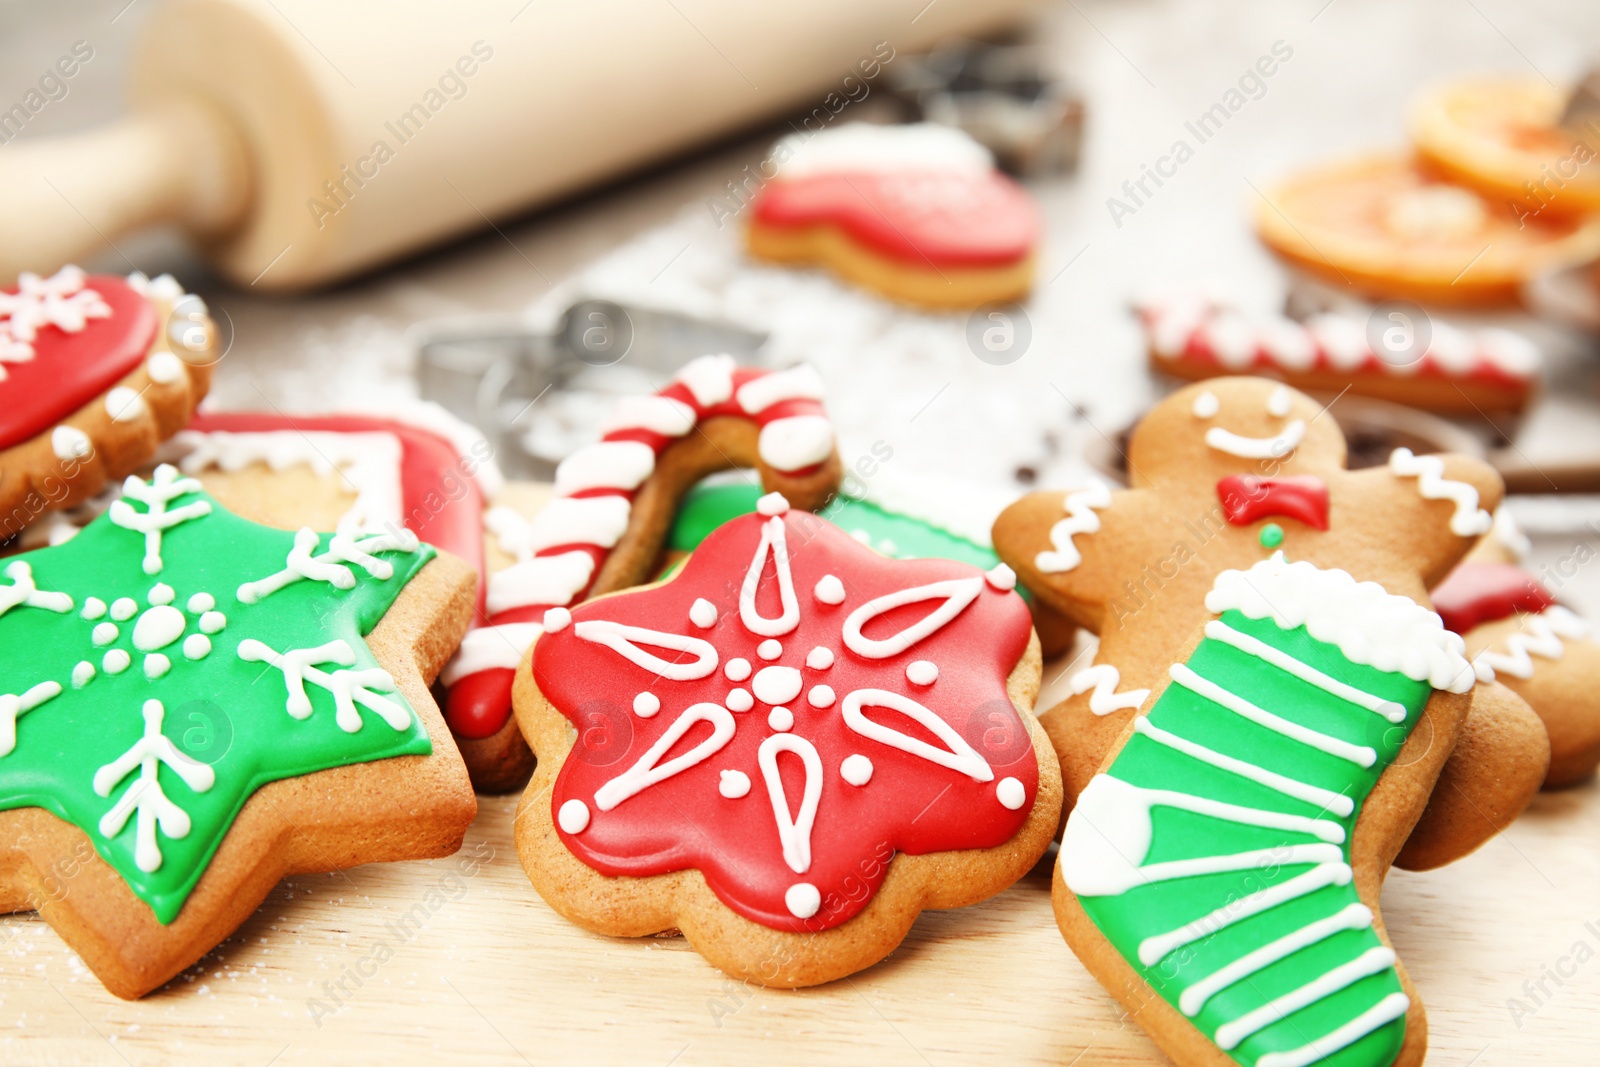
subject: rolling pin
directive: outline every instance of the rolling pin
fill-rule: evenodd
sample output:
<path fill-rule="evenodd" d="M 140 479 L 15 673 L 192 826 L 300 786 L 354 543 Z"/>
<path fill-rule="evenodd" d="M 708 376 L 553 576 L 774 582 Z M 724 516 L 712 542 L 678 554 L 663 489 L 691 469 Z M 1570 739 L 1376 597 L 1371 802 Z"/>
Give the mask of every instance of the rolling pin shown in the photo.
<path fill-rule="evenodd" d="M 536 0 L 454 0 L 447 4 L 399 4 L 374 0 L 164 0 L 149 16 L 132 59 L 129 117 L 89 134 L 8 144 L 0 153 L 0 280 L 100 254 L 121 234 L 160 223 L 180 225 L 221 272 L 240 285 L 291 291 L 333 282 L 790 110 L 811 129 L 850 119 L 850 107 L 885 86 L 880 77 L 893 58 L 954 35 L 984 33 L 1014 20 L 1032 0 L 830 0 L 753 4 L 738 0 L 603 0 L 573 4 Z"/>

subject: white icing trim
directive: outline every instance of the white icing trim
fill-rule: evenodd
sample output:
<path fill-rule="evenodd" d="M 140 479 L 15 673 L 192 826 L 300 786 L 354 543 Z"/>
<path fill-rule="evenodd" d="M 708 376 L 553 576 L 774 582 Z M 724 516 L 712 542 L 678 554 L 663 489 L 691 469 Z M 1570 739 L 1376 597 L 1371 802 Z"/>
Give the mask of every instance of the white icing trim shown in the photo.
<path fill-rule="evenodd" d="M 1211 448 L 1240 458 L 1253 459 L 1273 459 L 1284 458 L 1295 450 L 1303 440 L 1306 430 L 1306 423 L 1300 419 L 1295 419 L 1286 425 L 1281 433 L 1273 437 L 1257 438 L 1240 435 L 1221 427 L 1210 427 L 1205 434 L 1205 443 Z"/>
<path fill-rule="evenodd" d="M 1364 767 L 1372 767 L 1376 761 L 1377 753 L 1371 746 L 1356 745 L 1314 730 L 1265 710 L 1195 672 L 1185 664 L 1174 664 L 1168 669 L 1175 683 L 1262 727 L 1330 755 Z"/>
<path fill-rule="evenodd" d="M 577 621 L 573 632 L 578 638 L 611 648 L 636 665 L 661 677 L 676 681 L 689 681 L 707 677 L 716 670 L 719 660 L 716 648 L 703 639 L 604 620 Z M 634 642 L 641 642 L 656 647 L 688 653 L 696 658 L 691 662 L 671 662 L 646 651 Z"/>
<path fill-rule="evenodd" d="M 740 386 L 737 392 L 737 404 L 748 414 L 757 415 L 769 407 L 782 401 L 802 399 L 820 401 L 825 400 L 826 390 L 819 374 L 811 364 L 800 364 L 793 367 L 752 379 Z"/>
<path fill-rule="evenodd" d="M 784 518 L 775 516 L 763 522 L 760 541 L 741 585 L 739 600 L 740 619 L 751 634 L 771 638 L 788 634 L 799 624 L 800 614 L 790 566 Z M 757 609 L 756 597 L 769 555 L 773 560 L 780 599 L 781 613 L 776 619 L 761 615 Z"/>
<path fill-rule="evenodd" d="M 12 580 L 10 585 L 0 586 L 0 617 L 15 607 L 24 606 L 62 613 L 71 611 L 75 603 L 68 593 L 39 590 L 36 585 L 30 562 L 18 559 L 6 565 L 4 574 Z"/>
<path fill-rule="evenodd" d="M 376 558 L 375 553 L 384 552 L 415 553 L 419 547 L 417 537 L 408 531 L 375 533 L 355 537 L 346 533 L 334 533 L 324 551 L 315 554 L 321 536 L 309 527 L 302 527 L 295 535 L 283 569 L 260 579 L 240 584 L 235 595 L 242 603 L 253 604 L 287 586 L 303 580 L 326 582 L 338 589 L 347 590 L 355 587 L 356 579 L 349 563 L 359 567 L 369 576 L 379 580 L 388 580 L 394 573 L 393 563 Z"/>
<path fill-rule="evenodd" d="M 852 652 L 869 659 L 883 659 L 902 653 L 952 621 L 982 592 L 985 582 L 982 576 L 946 580 L 909 588 L 878 597 L 860 606 L 844 621 L 841 638 Z M 871 639 L 864 636 L 863 627 L 878 616 L 897 608 L 942 597 L 943 602 L 937 609 L 887 638 Z"/>
<path fill-rule="evenodd" d="M 141 871 L 152 872 L 160 868 L 163 861 L 157 838 L 157 830 L 170 839 L 182 839 L 191 831 L 191 820 L 185 811 L 167 797 L 159 779 L 163 764 L 198 794 L 210 790 L 216 781 L 214 769 L 184 754 L 163 733 L 164 707 L 158 699 L 148 699 L 143 706 L 144 733 L 123 755 L 99 768 L 91 781 L 96 795 L 106 798 L 135 770 L 139 774 L 97 824 L 100 834 L 109 839 L 120 834 L 130 817 L 136 817 L 135 862 Z"/>
<path fill-rule="evenodd" d="M 655 451 L 646 443 L 631 441 L 600 441 L 572 453 L 557 466 L 554 477 L 554 488 L 557 495 L 568 496 L 586 490 L 602 488 L 629 491 L 637 488 L 654 472 L 656 459 Z"/>
<path fill-rule="evenodd" d="M 1342 861 L 1319 864 L 1309 870 L 1282 882 L 1221 905 L 1208 914 L 1166 933 L 1145 938 L 1138 948 L 1139 959 L 1147 966 L 1151 966 L 1178 949 L 1211 936 L 1221 930 L 1290 901 L 1295 900 L 1329 886 L 1348 886 L 1353 879 L 1353 870 Z"/>
<path fill-rule="evenodd" d="M 38 707 L 62 692 L 62 686 L 54 681 L 45 681 L 34 685 L 20 694 L 0 694 L 0 757 L 4 757 L 14 750 L 16 741 L 16 721 L 22 715 Z M 93 675 L 93 666 L 81 662 L 73 671 L 72 680 L 75 688 L 81 688 Z M 89 665 L 88 677 L 80 681 L 80 669 Z"/>
<path fill-rule="evenodd" d="M 489 576 L 486 604 L 490 615 L 518 607 L 541 604 L 560 605 L 571 602 L 589 583 L 594 571 L 594 561 L 589 553 L 576 550 L 549 556 L 538 556 L 523 560 Z"/>
<path fill-rule="evenodd" d="M 452 686 L 463 677 L 490 669 L 515 669 L 520 663 L 527 650 L 542 633 L 544 629 L 537 623 L 524 622 L 472 628 L 464 635 L 458 650 L 440 674 L 440 682 L 447 687 Z"/>
<path fill-rule="evenodd" d="M 1191 409 L 1194 416 L 1201 419 L 1209 419 L 1215 417 L 1220 412 L 1220 402 L 1214 393 L 1206 390 L 1196 396 Z"/>
<path fill-rule="evenodd" d="M 833 454 L 835 438 L 833 426 L 828 418 L 817 415 L 800 415 L 776 419 L 762 427 L 758 436 L 758 453 L 766 464 L 780 471 L 791 472 L 821 464 Z"/>
<path fill-rule="evenodd" d="M 1116 691 L 1121 682 L 1119 669 L 1110 663 L 1098 663 L 1078 672 L 1069 680 L 1069 695 L 1078 695 L 1093 688 L 1089 703 L 1091 712 L 1097 716 L 1103 716 L 1120 710 L 1139 709 L 1151 693 L 1148 688 Z"/>
<path fill-rule="evenodd" d="M 1408 714 L 1405 707 L 1397 702 L 1387 700 L 1338 680 L 1270 645 L 1231 627 L 1219 620 L 1212 620 L 1206 624 L 1205 633 L 1207 637 L 1226 643 L 1340 699 L 1383 716 L 1393 723 L 1402 723 Z"/>
<path fill-rule="evenodd" d="M 1450 531 L 1461 537 L 1476 537 L 1488 532 L 1493 524 L 1493 517 L 1479 507 L 1479 492 L 1468 483 L 1443 477 L 1444 461 L 1438 456 L 1417 456 L 1404 447 L 1393 450 L 1388 465 L 1390 471 L 1398 477 L 1417 477 L 1419 495 L 1428 500 L 1450 500 L 1455 506 L 1450 523 Z"/>
<path fill-rule="evenodd" d="M 1094 509 L 1108 507 L 1111 503 L 1111 493 L 1107 483 L 1095 478 L 1085 489 L 1069 493 L 1065 498 L 1063 505 L 1068 517 L 1056 521 L 1048 535 L 1054 550 L 1040 551 L 1035 558 L 1035 567 L 1043 573 L 1048 574 L 1067 572 L 1077 567 L 1083 559 L 1074 539 L 1078 535 L 1091 535 L 1100 529 L 1101 521 Z"/>
<path fill-rule="evenodd" d="M 697 417 L 694 408 L 684 402 L 663 396 L 653 394 L 641 396 L 626 396 L 619 399 L 612 410 L 600 425 L 600 434 L 605 435 L 630 430 L 645 430 L 669 437 L 682 437 L 695 428 Z"/>
<path fill-rule="evenodd" d="M 765 738 L 758 748 L 758 763 L 767 788 L 778 831 L 785 863 L 797 874 L 806 874 L 811 864 L 811 836 L 821 795 L 824 775 L 822 761 L 815 747 L 805 739 L 792 734 L 780 733 Z M 792 816 L 776 758 L 779 752 L 791 752 L 801 758 L 805 773 L 803 792 L 798 814 Z"/>
<path fill-rule="evenodd" d="M 85 458 L 94 452 L 90 437 L 82 431 L 69 425 L 58 425 L 51 431 L 51 448 L 56 457 L 64 461 L 71 461 Z"/>
<path fill-rule="evenodd" d="M 697 404 L 703 408 L 710 408 L 727 401 L 733 395 L 733 377 L 737 364 L 733 357 L 727 354 L 703 355 L 684 365 L 675 376 L 675 380 L 689 389 Z"/>
<path fill-rule="evenodd" d="M 259 640 L 248 638 L 240 642 L 236 650 L 239 659 L 251 662 L 265 662 L 281 671 L 286 687 L 286 712 L 297 720 L 307 719 L 314 710 L 304 685 L 309 681 L 334 697 L 336 726 L 346 733 L 358 733 L 364 725 L 357 703 L 376 713 L 395 731 L 405 730 L 413 722 L 411 710 L 390 695 L 399 696 L 393 677 L 381 667 L 348 670 L 356 661 L 355 651 L 345 640 L 336 639 L 319 646 L 287 650 L 280 653 Z M 341 668 L 328 673 L 315 665 L 334 663 Z"/>
<path fill-rule="evenodd" d="M 1305 948 L 1319 943 L 1340 932 L 1369 928 L 1373 921 L 1373 913 L 1364 904 L 1353 903 L 1333 915 L 1317 920 L 1241 956 L 1187 987 L 1180 996 L 1179 1008 L 1187 1016 L 1192 1017 L 1200 1011 L 1212 996 Z"/>
<path fill-rule="evenodd" d="M 988 763 L 954 729 L 932 710 L 901 694 L 879 689 L 861 689 L 849 693 L 841 702 L 841 714 L 846 726 L 863 736 L 966 775 L 979 782 L 990 782 L 995 776 Z M 931 732 L 949 747 L 942 749 L 871 720 L 862 713 L 863 706 L 890 708 L 914 720 Z"/>
<path fill-rule="evenodd" d="M 734 735 L 735 726 L 731 713 L 720 705 L 702 701 L 684 711 L 634 764 L 599 788 L 594 795 L 595 806 L 603 812 L 611 810 L 624 801 L 650 787 L 704 761 L 722 749 Z M 711 724 L 712 733 L 689 750 L 663 763 L 659 762 L 695 724 L 702 721 Z"/>
<path fill-rule="evenodd" d="M 525 523 L 519 535 L 513 535 L 514 554 L 519 558 L 529 558 L 545 549 L 565 545 L 589 544 L 608 549 L 613 548 L 627 530 L 631 506 L 627 497 L 609 496 L 554 499 L 537 513 L 531 523 Z M 507 534 L 501 531 L 501 547 L 507 547 Z M 498 506 L 490 512 L 502 512 Z"/>
<path fill-rule="evenodd" d="M 1385 945 L 1368 949 L 1356 958 L 1338 966 L 1296 989 L 1281 995 L 1253 1010 L 1220 1026 L 1215 1033 L 1215 1043 L 1225 1051 L 1234 1048 L 1243 1040 L 1293 1013 L 1334 994 L 1362 979 L 1389 969 L 1394 965 L 1396 958 L 1394 951 Z"/>
<path fill-rule="evenodd" d="M 1509 508 L 1501 505 L 1494 513 L 1492 532 L 1497 542 L 1519 561 L 1532 552 L 1532 543 L 1528 536 L 1521 530 Z"/>
<path fill-rule="evenodd" d="M 1297 1048 L 1284 1052 L 1268 1052 L 1257 1060 L 1256 1067 L 1306 1067 L 1324 1060 L 1378 1029 L 1404 1016 L 1410 1008 L 1409 998 L 1403 993 L 1391 993 L 1353 1019 L 1325 1035 Z"/>
<path fill-rule="evenodd" d="M 1290 563 L 1279 552 L 1244 571 L 1232 570 L 1220 574 L 1206 600 L 1206 609 L 1216 615 L 1234 609 L 1253 619 L 1270 618 L 1284 630 L 1305 626 L 1312 637 L 1337 646 L 1349 661 L 1400 674 L 1457 694 L 1470 690 L 1476 677 L 1464 657 L 1463 639 L 1445 629 L 1437 614 L 1405 597 L 1393 595 L 1375 582 L 1359 582 L 1341 569 L 1322 570 L 1305 561 Z"/>
<path fill-rule="evenodd" d="M 1520 679 L 1531 678 L 1535 669 L 1530 654 L 1549 660 L 1560 660 L 1564 654 L 1564 640 L 1588 639 L 1593 633 L 1593 627 L 1562 605 L 1553 605 L 1540 613 L 1527 613 L 1520 616 L 1519 630 L 1506 636 L 1504 653 L 1485 648 L 1474 660 L 1474 665 L 1484 664 L 1495 674 L 1503 673 Z"/>
<path fill-rule="evenodd" d="M 195 500 L 170 510 L 166 506 L 177 497 L 201 492 L 201 485 L 192 478 L 180 478 L 177 469 L 169 464 L 161 464 L 156 469 L 152 479 L 148 484 L 136 476 L 129 476 L 123 484 L 124 497 L 112 503 L 108 510 L 110 521 L 116 525 L 143 534 L 145 539 L 145 553 L 142 566 L 147 575 L 157 574 L 164 565 L 161 556 L 162 537 L 166 530 L 181 523 L 205 516 L 211 512 L 211 504 L 204 500 Z M 127 497 L 144 504 L 147 510 L 142 513 L 135 511 L 128 502 Z"/>

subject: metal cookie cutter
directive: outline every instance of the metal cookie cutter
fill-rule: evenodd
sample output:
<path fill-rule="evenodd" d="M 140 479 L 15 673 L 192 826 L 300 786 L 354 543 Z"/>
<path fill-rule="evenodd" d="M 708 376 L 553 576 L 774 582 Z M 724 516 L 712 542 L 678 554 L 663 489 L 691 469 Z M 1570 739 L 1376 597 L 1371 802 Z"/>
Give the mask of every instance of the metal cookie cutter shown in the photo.
<path fill-rule="evenodd" d="M 957 40 L 925 55 L 905 57 L 888 69 L 888 89 L 914 117 L 960 128 L 991 150 L 1004 169 L 1027 178 L 1069 174 L 1077 168 L 1086 107 L 1075 88 L 1050 70 L 1044 54 L 1033 46 Z"/>
<path fill-rule="evenodd" d="M 710 353 L 729 353 L 742 362 L 753 362 L 767 336 L 735 325 L 592 298 L 572 303 L 553 330 L 539 330 L 520 317 L 480 316 L 421 325 L 414 331 L 421 395 L 477 427 L 495 447 L 498 464 L 512 477 L 549 481 L 560 460 L 594 439 L 595 429 L 618 396 L 655 391 L 688 360 Z"/>

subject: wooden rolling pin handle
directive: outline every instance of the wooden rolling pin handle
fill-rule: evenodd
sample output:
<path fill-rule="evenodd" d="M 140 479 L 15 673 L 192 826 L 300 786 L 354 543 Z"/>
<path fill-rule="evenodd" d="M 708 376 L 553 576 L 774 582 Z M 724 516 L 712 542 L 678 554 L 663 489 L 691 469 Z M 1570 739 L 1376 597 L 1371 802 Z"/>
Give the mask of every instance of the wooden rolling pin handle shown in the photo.
<path fill-rule="evenodd" d="M 0 146 L 0 286 L 6 286 L 24 269 L 46 274 L 69 262 L 100 257 L 120 235 L 155 223 L 174 222 L 202 239 L 226 234 L 242 220 L 251 201 L 250 158 L 242 141 L 221 114 L 202 102 L 173 99 L 90 133 Z"/>

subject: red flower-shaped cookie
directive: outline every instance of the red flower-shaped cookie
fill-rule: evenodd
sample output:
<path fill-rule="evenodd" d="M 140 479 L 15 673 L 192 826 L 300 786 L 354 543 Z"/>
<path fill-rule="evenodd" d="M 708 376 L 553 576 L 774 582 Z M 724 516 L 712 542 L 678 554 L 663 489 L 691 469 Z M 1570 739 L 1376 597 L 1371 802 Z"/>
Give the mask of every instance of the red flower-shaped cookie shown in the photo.
<path fill-rule="evenodd" d="M 862 913 L 887 876 L 891 855 L 994 849 L 1017 838 L 1039 800 L 1054 802 L 1055 779 L 1043 783 L 1028 719 L 1014 704 L 1007 683 L 1031 667 L 1029 615 L 1007 567 L 990 572 L 945 560 L 898 561 L 878 556 L 821 518 L 789 510 L 781 495 L 763 497 L 761 511 L 726 523 L 699 547 L 679 575 L 661 585 L 551 612 L 533 652 L 533 679 L 542 697 L 577 727 L 579 737 L 548 794 L 536 779 L 525 804 L 549 805 L 565 848 L 601 875 L 644 877 L 696 868 L 720 902 L 756 924 L 781 931 L 827 931 Z M 1012 859 L 1008 877 L 966 897 L 972 901 L 997 891 L 1021 873 Z M 933 893 L 913 902 L 919 906 L 951 906 Z"/>

